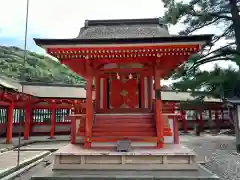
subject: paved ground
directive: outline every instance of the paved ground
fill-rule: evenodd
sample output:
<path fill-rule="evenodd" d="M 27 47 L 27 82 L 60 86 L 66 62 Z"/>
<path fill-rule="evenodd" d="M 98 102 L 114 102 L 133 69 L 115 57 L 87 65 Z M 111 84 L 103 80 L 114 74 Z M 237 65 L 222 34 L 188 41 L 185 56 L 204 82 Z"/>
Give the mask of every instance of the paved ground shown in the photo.
<path fill-rule="evenodd" d="M 69 142 L 61 141 L 59 142 L 46 142 L 42 143 L 40 142 L 28 145 L 21 147 L 22 152 L 23 151 L 44 150 L 48 150 L 50 151 L 57 150 L 62 147 L 68 144 L 69 144 Z"/>
<path fill-rule="evenodd" d="M 240 179 L 240 155 L 236 154 L 235 145 L 235 138 L 231 136 L 219 135 L 221 136 L 215 136 L 205 135 L 200 137 L 196 137 L 189 135 L 184 135 L 180 137 L 181 143 L 187 146 L 195 151 L 198 155 L 197 159 L 202 161 L 206 158 L 208 162 L 204 166 L 215 173 L 224 180 L 235 180 Z M 17 177 L 16 180 L 27 180 L 33 175 L 46 167 L 45 162 L 43 162 L 38 165 L 23 174 L 21 177 Z M 26 147 L 21 147 L 24 148 L 33 149 L 41 147 L 43 150 L 47 148 L 53 148 L 53 147 L 57 148 L 61 146 L 65 145 L 65 142 L 59 143 L 49 143 L 43 142 L 45 143 L 38 143 L 30 145 Z M 49 156 L 45 159 L 50 162 L 52 161 L 52 156 Z"/>
<path fill-rule="evenodd" d="M 3 173 L 4 173 L 9 170 L 16 167 L 17 163 L 17 159 L 18 155 L 17 156 L 17 151 L 9 151 L 0 154 L 0 177 L 2 172 Z M 23 151 L 25 152 L 20 152 L 19 166 L 20 165 L 21 165 L 27 161 L 29 161 L 34 158 L 43 156 L 44 155 L 49 154 L 49 152 L 45 151 L 27 151 L 29 152 Z"/>
<path fill-rule="evenodd" d="M 22 174 L 20 174 L 13 180 L 30 180 L 32 176 L 39 172 L 40 172 L 48 166 L 52 165 L 50 164 L 53 160 L 53 155 L 50 155 L 43 158 L 45 159 L 34 167 L 30 169 Z"/>
<path fill-rule="evenodd" d="M 21 139 L 20 143 L 21 145 L 28 144 L 36 142 L 48 142 L 61 141 L 65 141 L 69 142 L 70 140 L 70 136 L 57 136 L 53 139 L 49 139 L 49 136 L 32 136 L 34 137 L 30 137 L 29 140 L 24 140 L 22 136 Z M 6 144 L 6 139 L 4 138 L 0 138 L 0 153 L 6 151 L 15 147 L 18 146 L 18 137 L 14 137 L 12 141 L 12 144 Z"/>

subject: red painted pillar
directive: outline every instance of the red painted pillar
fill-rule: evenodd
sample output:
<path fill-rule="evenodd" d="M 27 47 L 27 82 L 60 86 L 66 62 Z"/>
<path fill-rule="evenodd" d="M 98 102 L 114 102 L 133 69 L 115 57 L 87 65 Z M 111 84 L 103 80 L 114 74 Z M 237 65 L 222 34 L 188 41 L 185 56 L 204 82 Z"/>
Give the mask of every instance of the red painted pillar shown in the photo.
<path fill-rule="evenodd" d="M 233 112 L 233 110 L 231 109 L 229 109 L 229 121 L 232 121 L 227 123 L 229 124 L 227 125 L 231 125 L 229 126 L 234 125 Z"/>
<path fill-rule="evenodd" d="M 51 112 L 51 125 L 50 134 L 50 138 L 54 138 L 55 132 L 55 128 L 56 118 L 55 113 L 56 115 L 56 106 L 55 101 L 52 101 L 52 105 L 51 110 L 52 114 Z"/>
<path fill-rule="evenodd" d="M 71 143 L 74 144 L 76 143 L 76 128 L 77 130 L 76 123 L 76 117 L 74 117 L 75 112 L 75 108 L 73 108 L 75 107 L 71 108 L 72 115 L 71 113 L 72 116 L 71 119 Z"/>
<path fill-rule="evenodd" d="M 174 135 L 174 144 L 179 144 L 179 135 L 178 122 L 178 118 L 175 116 L 173 116 L 173 121 Z"/>
<path fill-rule="evenodd" d="M 223 125 L 224 123 L 224 111 L 225 110 L 221 109 L 221 118 Z"/>
<path fill-rule="evenodd" d="M 30 102 L 27 102 L 26 108 L 25 110 L 25 114 L 24 129 L 24 140 L 28 140 L 29 138 L 30 131 L 31 121 L 31 109 Z"/>
<path fill-rule="evenodd" d="M 8 144 L 12 143 L 12 137 L 13 123 L 13 119 L 14 107 L 14 103 L 12 103 L 8 106 L 7 115 L 7 132 L 6 143 Z"/>
<path fill-rule="evenodd" d="M 212 119 L 212 112 L 209 108 L 209 119 Z M 212 120 L 210 125 L 208 122 L 209 129 L 212 129 Z M 211 127 L 210 128 L 210 126 L 211 126 Z"/>
<path fill-rule="evenodd" d="M 100 107 L 100 78 L 99 77 L 95 77 L 95 101 L 96 105 L 95 108 L 96 106 L 96 111 L 99 111 Z"/>
<path fill-rule="evenodd" d="M 182 123 L 182 127 L 184 131 L 184 133 L 187 133 L 188 132 L 187 127 L 187 122 L 186 115 L 186 111 L 182 110 L 181 111 Z"/>
<path fill-rule="evenodd" d="M 155 109 L 155 113 L 156 125 L 158 141 L 157 144 L 157 148 L 163 148 L 164 146 L 164 124 L 162 114 L 162 101 L 160 96 L 160 98 L 156 98 L 156 92 L 155 94 L 155 102 L 156 100 Z M 155 93 L 157 89 L 160 89 L 160 76 L 159 72 L 155 67 Z"/>
<path fill-rule="evenodd" d="M 107 110 L 107 93 L 110 93 L 108 92 L 107 91 L 107 85 L 108 81 L 106 80 L 109 80 L 105 77 L 102 78 L 103 84 L 103 91 L 102 89 L 103 93 L 102 91 L 103 95 L 102 99 L 103 98 L 102 100 L 103 102 L 103 109 L 106 110 Z"/>
<path fill-rule="evenodd" d="M 84 148 L 89 149 L 87 148 L 91 148 L 91 139 L 90 141 L 91 135 L 91 130 L 93 118 L 93 111 L 92 94 L 92 81 L 93 79 L 90 75 L 88 78 L 87 76 L 86 89 L 86 115 L 85 132 L 85 139 Z"/>
<path fill-rule="evenodd" d="M 204 129 L 204 125 L 203 116 L 203 112 L 202 111 L 198 113 L 201 113 L 199 114 L 200 116 L 199 122 L 200 128 L 203 133 Z"/>
<path fill-rule="evenodd" d="M 217 129 L 219 130 L 221 126 L 220 125 L 218 113 L 218 109 L 216 109 L 215 112 L 215 120 Z"/>
<path fill-rule="evenodd" d="M 148 107 L 150 112 L 152 112 L 153 102 L 152 104 L 153 94 L 153 81 L 152 76 L 148 76 Z"/>
<path fill-rule="evenodd" d="M 141 91 L 140 89 L 141 95 L 141 108 L 144 108 L 142 109 L 146 108 L 145 105 L 145 97 L 146 99 L 145 94 L 145 80 L 144 82 L 145 76 L 141 74 L 140 77 L 140 87 Z"/>

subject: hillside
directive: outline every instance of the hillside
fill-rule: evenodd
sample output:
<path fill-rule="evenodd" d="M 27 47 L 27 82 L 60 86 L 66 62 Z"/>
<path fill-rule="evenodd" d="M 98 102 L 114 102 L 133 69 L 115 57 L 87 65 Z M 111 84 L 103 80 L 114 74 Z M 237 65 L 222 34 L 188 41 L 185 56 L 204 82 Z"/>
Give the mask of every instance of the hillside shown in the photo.
<path fill-rule="evenodd" d="M 17 47 L 12 47 L 0 46 L 0 73 L 8 77 L 15 79 L 19 81 L 35 82 L 50 83 L 55 83 L 76 84 L 80 84 L 84 85 L 85 83 L 83 79 L 71 71 L 66 67 L 58 62 L 53 60 L 49 57 L 45 56 L 32 52 L 28 51 L 27 61 L 24 67 L 24 50 Z"/>

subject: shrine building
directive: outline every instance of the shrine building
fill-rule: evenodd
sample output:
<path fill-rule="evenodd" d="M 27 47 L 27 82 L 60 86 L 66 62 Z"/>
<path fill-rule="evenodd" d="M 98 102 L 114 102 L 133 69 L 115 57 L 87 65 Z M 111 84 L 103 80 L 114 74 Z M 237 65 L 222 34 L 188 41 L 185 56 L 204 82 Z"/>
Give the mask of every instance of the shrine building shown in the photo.
<path fill-rule="evenodd" d="M 201 47 L 211 41 L 212 35 L 200 35 L 186 36 L 170 35 L 166 24 L 160 19 L 154 19 L 109 20 L 86 20 L 77 38 L 69 39 L 34 39 L 37 45 L 45 49 L 51 56 L 55 57 L 62 63 L 81 76 L 86 79 L 86 115 L 76 114 L 72 120 L 76 122 L 72 126 L 72 144 L 77 143 L 77 137 L 82 137 L 84 140 L 84 148 L 101 147 L 107 142 L 112 142 L 112 145 L 120 140 L 128 140 L 134 143 L 139 142 L 138 146 L 148 143 L 149 147 L 163 148 L 168 138 L 173 136 L 173 143 L 178 141 L 176 115 L 175 108 L 164 108 L 162 100 L 160 80 L 168 77 L 169 73 L 177 68 L 186 61 L 192 55 L 200 51 Z M 92 95 L 95 89 L 95 96 Z"/>

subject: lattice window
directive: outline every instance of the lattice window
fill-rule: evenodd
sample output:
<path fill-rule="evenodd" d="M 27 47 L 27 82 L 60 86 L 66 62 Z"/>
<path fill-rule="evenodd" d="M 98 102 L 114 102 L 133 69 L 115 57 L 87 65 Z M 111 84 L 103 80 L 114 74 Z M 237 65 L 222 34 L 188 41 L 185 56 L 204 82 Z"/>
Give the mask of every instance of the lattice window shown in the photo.
<path fill-rule="evenodd" d="M 25 109 L 21 108 L 16 108 L 15 110 L 14 108 L 13 121 L 14 124 L 24 123 L 25 115 Z"/>
<path fill-rule="evenodd" d="M 5 107 L 0 107 L 0 124 L 7 124 L 7 108 Z"/>
<path fill-rule="evenodd" d="M 56 115 L 55 113 L 56 122 L 71 122 L 71 120 L 68 120 L 63 117 L 68 116 L 69 116 L 71 112 L 71 110 L 69 109 L 64 108 L 66 109 L 62 109 L 58 108 L 57 110 L 56 108 Z"/>
<path fill-rule="evenodd" d="M 32 112 L 32 121 L 35 123 L 51 123 L 51 116 L 52 112 L 51 109 L 34 109 Z"/>

